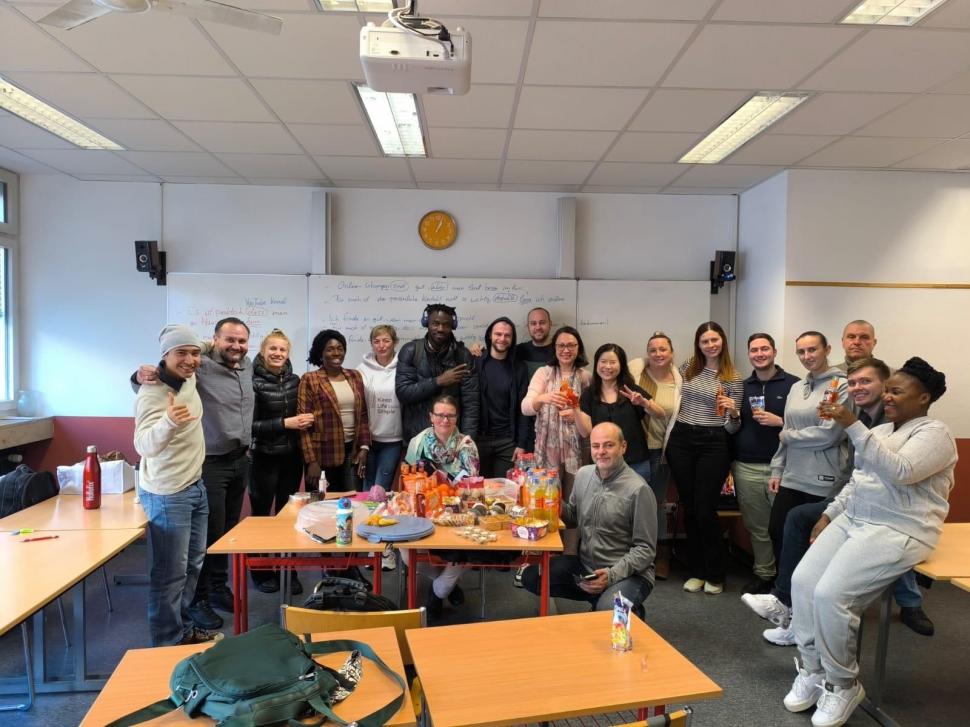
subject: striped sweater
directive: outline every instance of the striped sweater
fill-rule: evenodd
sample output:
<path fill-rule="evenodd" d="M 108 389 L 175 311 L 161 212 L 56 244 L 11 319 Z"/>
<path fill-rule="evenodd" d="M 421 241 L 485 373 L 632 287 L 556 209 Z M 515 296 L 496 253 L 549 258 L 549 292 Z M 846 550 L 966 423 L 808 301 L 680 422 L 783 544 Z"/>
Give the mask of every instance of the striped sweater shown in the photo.
<path fill-rule="evenodd" d="M 740 376 L 728 381 L 721 381 L 718 377 L 715 369 L 705 367 L 699 374 L 689 381 L 684 377 L 680 407 L 676 421 L 692 425 L 712 427 L 724 426 L 729 432 L 736 431 L 739 425 L 726 414 L 722 416 L 716 415 L 716 395 L 719 387 L 723 387 L 725 392 L 735 401 L 736 409 L 740 413 L 743 390 L 743 382 Z M 680 372 L 683 376 L 690 361 L 681 365 Z"/>

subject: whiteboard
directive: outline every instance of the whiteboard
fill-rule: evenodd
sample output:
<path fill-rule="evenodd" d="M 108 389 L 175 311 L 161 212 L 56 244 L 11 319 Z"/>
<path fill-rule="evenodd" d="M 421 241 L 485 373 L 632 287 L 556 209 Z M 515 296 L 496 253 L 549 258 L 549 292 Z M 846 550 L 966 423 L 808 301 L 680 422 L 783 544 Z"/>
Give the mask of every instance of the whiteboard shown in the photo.
<path fill-rule="evenodd" d="M 629 359 L 645 356 L 647 340 L 654 331 L 664 331 L 672 340 L 677 364 L 685 360 L 692 354 L 694 333 L 698 325 L 710 319 L 710 281 L 643 281 L 579 280 L 578 285 L 578 325 L 591 365 L 597 348 L 604 343 L 615 343 L 623 347 Z"/>
<path fill-rule="evenodd" d="M 348 340 L 348 350 L 345 366 L 354 367 L 370 349 L 369 334 L 373 326 L 383 323 L 394 325 L 401 345 L 410 340 L 423 337 L 426 332 L 420 325 L 421 312 L 428 303 L 443 303 L 456 308 L 459 321 L 455 336 L 467 343 L 483 340 L 486 327 L 497 317 L 506 316 L 515 322 L 519 341 L 529 340 L 526 321 L 529 310 L 540 305 L 550 311 L 554 326 L 576 323 L 576 281 L 570 280 L 383 277 L 357 276 L 317 276 L 309 277 L 309 316 L 311 336 L 326 328 L 338 329 Z"/>
<path fill-rule="evenodd" d="M 212 337 L 215 324 L 222 318 L 234 316 L 246 322 L 250 329 L 250 356 L 254 358 L 266 333 L 275 328 L 283 330 L 292 342 L 291 361 L 297 374 L 306 371 L 307 332 L 307 276 L 301 275 L 216 274 L 172 273 L 168 275 L 167 322 L 187 324 L 206 340 Z"/>

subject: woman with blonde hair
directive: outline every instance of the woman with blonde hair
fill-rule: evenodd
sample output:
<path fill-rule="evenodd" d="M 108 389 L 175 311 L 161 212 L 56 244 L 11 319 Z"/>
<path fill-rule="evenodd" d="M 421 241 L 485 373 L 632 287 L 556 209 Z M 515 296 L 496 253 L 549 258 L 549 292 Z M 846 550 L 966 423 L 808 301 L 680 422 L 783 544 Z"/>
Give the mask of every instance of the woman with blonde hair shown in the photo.
<path fill-rule="evenodd" d="M 679 411 L 683 384 L 683 378 L 675 366 L 673 345 L 669 336 L 661 331 L 656 331 L 648 338 L 645 357 L 632 360 L 629 365 L 631 375 L 637 384 L 651 396 L 645 406 L 647 416 L 642 421 L 646 432 L 649 466 L 648 482 L 656 497 L 658 518 L 658 547 L 655 562 L 655 574 L 658 579 L 665 579 L 669 573 L 670 546 L 663 543 L 667 538 L 667 517 L 665 506 L 669 476 L 669 471 L 664 452 Z"/>
<path fill-rule="evenodd" d="M 398 339 L 395 328 L 387 324 L 380 324 L 371 329 L 370 340 L 372 351 L 366 354 L 362 362 L 357 367 L 363 378 L 371 435 L 371 446 L 366 463 L 364 489 L 369 489 L 374 483 L 389 490 L 394 483 L 403 447 L 403 433 L 400 404 L 395 391 L 395 381 L 397 366 L 396 346 Z"/>

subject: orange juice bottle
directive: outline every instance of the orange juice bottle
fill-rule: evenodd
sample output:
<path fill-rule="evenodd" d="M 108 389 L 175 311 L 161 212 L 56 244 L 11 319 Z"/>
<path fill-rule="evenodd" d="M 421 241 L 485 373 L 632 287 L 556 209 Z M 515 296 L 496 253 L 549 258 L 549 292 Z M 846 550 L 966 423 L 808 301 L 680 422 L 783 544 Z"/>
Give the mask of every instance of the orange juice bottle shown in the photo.
<path fill-rule="evenodd" d="M 545 510 L 548 516 L 548 532 L 556 532 L 559 528 L 559 516 L 561 496 L 558 478 L 548 474 L 545 481 L 544 500 Z"/>
<path fill-rule="evenodd" d="M 828 390 L 823 396 L 822 403 L 835 404 L 838 400 L 838 392 L 839 382 L 837 378 L 832 378 L 830 382 Z M 825 420 L 831 420 L 830 416 L 820 413 L 819 414 L 819 418 Z"/>
<path fill-rule="evenodd" d="M 716 398 L 715 403 L 715 412 L 718 417 L 723 417 L 725 414 L 725 408 Z M 718 387 L 716 397 L 725 396 L 726 392 L 723 385 L 719 384 Z"/>

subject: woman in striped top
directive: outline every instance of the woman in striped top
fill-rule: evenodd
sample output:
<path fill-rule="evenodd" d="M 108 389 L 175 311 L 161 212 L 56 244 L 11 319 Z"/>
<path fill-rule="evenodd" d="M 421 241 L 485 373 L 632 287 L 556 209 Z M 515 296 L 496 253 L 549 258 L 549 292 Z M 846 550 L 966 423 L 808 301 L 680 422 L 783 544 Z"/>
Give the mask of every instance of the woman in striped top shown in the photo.
<path fill-rule="evenodd" d="M 743 383 L 730 358 L 725 332 L 717 322 L 709 321 L 700 325 L 695 334 L 693 356 L 679 368 L 684 380 L 679 410 L 666 449 L 667 460 L 677 487 L 686 527 L 689 578 L 683 588 L 690 592 L 722 593 L 725 576 L 724 552 L 717 512 L 719 495 L 730 468 L 731 460 L 728 435 L 738 429 Z"/>

